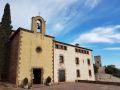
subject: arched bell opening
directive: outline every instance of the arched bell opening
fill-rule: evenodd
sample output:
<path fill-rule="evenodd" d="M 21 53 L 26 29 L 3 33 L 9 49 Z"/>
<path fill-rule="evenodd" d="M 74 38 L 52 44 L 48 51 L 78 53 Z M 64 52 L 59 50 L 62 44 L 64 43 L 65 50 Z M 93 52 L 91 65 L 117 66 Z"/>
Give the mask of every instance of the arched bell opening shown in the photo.
<path fill-rule="evenodd" d="M 35 16 L 37 17 L 32 17 L 32 28 L 31 28 L 34 33 L 37 33 L 38 32 L 42 34 L 43 35 L 45 35 L 45 22 L 43 18 L 39 16 Z"/>
<path fill-rule="evenodd" d="M 36 30 L 37 28 L 36 32 L 40 32 L 41 33 L 42 26 L 42 22 L 39 20 L 37 20 L 37 26 Z"/>

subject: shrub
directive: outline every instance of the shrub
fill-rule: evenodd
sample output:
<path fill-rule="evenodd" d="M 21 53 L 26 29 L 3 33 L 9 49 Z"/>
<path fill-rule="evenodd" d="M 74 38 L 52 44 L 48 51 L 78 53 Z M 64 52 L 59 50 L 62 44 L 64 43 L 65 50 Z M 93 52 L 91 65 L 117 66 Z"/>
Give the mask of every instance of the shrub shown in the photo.
<path fill-rule="evenodd" d="M 94 73 L 98 73 L 98 69 L 96 65 L 94 63 L 93 67 L 94 65 Z"/>
<path fill-rule="evenodd" d="M 105 69 L 105 72 L 109 74 L 113 74 L 112 75 L 120 78 L 120 70 L 117 68 L 111 66 L 107 66 Z"/>
<path fill-rule="evenodd" d="M 45 84 L 49 86 L 51 82 L 51 77 L 49 75 L 46 80 L 46 83 Z"/>
<path fill-rule="evenodd" d="M 24 78 L 23 83 L 23 85 L 27 85 L 28 83 L 28 78 Z"/>
<path fill-rule="evenodd" d="M 49 83 L 51 82 L 51 77 L 47 77 L 47 78 L 46 82 Z"/>

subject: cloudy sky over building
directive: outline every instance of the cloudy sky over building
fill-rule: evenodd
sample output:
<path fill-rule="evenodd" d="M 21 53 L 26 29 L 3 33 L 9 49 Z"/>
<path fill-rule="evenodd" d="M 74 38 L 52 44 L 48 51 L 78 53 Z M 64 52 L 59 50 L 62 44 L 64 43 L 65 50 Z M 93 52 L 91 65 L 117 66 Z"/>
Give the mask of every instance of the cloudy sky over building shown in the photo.
<path fill-rule="evenodd" d="M 101 55 L 102 57 L 103 64 L 114 64 L 120 67 L 120 17 L 120 0 L 0 0 L 0 18 L 2 18 L 4 7 L 7 2 L 10 4 L 11 8 L 11 12 L 13 29 L 15 30 L 19 27 L 24 27 L 22 28 L 30 29 L 31 27 L 31 17 L 40 15 L 41 16 L 45 19 L 46 23 L 47 34 L 55 36 L 57 40 L 64 42 L 70 43 L 72 44 L 79 43 L 81 46 L 93 49 L 93 55 Z"/>

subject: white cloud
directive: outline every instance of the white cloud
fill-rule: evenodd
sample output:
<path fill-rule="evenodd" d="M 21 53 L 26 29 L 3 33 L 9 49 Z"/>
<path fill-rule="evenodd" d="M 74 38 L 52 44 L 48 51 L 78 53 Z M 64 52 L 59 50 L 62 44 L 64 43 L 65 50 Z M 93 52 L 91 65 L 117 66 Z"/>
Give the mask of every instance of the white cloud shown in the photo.
<path fill-rule="evenodd" d="M 91 4 L 95 4 L 96 1 L 95 0 L 91 0 L 91 2 L 87 0 L 33 0 L 35 1 L 31 0 L 0 0 L 0 11 L 4 12 L 3 11 L 4 7 L 7 2 L 10 3 L 11 8 L 12 24 L 14 28 L 12 29 L 17 29 L 19 27 L 23 27 L 29 29 L 30 29 L 31 25 L 31 17 L 39 15 L 38 13 L 40 12 L 40 14 L 45 20 L 47 24 L 47 29 L 49 29 L 49 31 L 47 32 L 57 34 L 62 32 L 64 29 L 64 31 L 68 31 L 69 30 L 76 26 L 71 24 L 77 21 L 74 21 L 79 19 L 77 18 L 81 18 L 80 17 L 85 19 L 86 15 L 85 15 L 84 11 L 87 12 L 88 8 L 87 10 L 82 10 L 81 8 L 87 1 L 87 6 L 85 4 L 85 8 L 86 7 L 91 6 Z M 2 14 L 4 13 L 0 13 L 0 17 L 2 17 Z M 76 11 L 76 5 L 78 9 Z M 57 27 L 55 28 L 53 30 L 53 27 Z M 79 20 L 82 22 L 82 19 Z M 62 20 L 62 24 L 61 22 Z M 80 23 L 79 21 L 78 23 Z M 60 26 L 62 27 L 59 27 Z M 69 27 L 70 26 L 72 27 Z"/>
<path fill-rule="evenodd" d="M 101 1 L 103 0 L 86 0 L 85 5 L 86 6 L 90 7 L 92 9 L 97 6 L 100 2 Z"/>
<path fill-rule="evenodd" d="M 73 43 L 120 43 L 120 25 L 116 25 L 112 26 L 100 27 L 95 28 L 91 30 L 89 31 L 91 32 L 85 33 L 81 35 L 75 40 L 74 39 Z"/>
<path fill-rule="evenodd" d="M 119 50 L 120 52 L 120 47 L 111 47 L 107 48 L 104 48 L 104 50 Z"/>
<path fill-rule="evenodd" d="M 52 28 L 53 32 L 53 35 L 56 35 L 63 30 L 64 26 L 62 23 L 55 23 L 57 24 L 53 24 Z"/>
<path fill-rule="evenodd" d="M 12 23 L 13 21 L 12 25 L 13 24 L 15 29 L 18 29 L 16 28 L 21 27 L 30 28 L 31 22 L 31 18 L 32 16 L 36 16 L 40 14 L 37 14 L 40 12 L 41 13 L 40 15 L 46 20 L 47 20 L 47 24 L 48 23 L 54 20 L 54 19 L 58 19 L 55 17 L 59 17 L 58 14 L 59 13 L 66 7 L 67 7 L 77 1 L 75 0 L 45 0 L 47 1 L 43 0 L 19 0 L 21 1 L 15 0 L 16 1 L 8 0 L 5 1 L 1 0 L 3 1 L 0 0 L 0 3 L 4 5 L 0 6 L 0 8 L 4 9 L 5 2 L 6 4 L 7 2 L 10 3 L 11 9 Z M 2 9 L 1 11 L 3 11 Z"/>

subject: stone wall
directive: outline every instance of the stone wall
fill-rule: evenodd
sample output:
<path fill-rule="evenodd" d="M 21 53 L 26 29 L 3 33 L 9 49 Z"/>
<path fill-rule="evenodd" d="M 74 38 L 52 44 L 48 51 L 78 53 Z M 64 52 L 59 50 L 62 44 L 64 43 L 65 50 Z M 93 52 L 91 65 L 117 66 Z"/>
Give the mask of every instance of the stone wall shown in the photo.
<path fill-rule="evenodd" d="M 20 52 L 19 69 L 18 78 L 18 82 L 20 83 L 18 83 L 20 86 L 24 78 L 28 78 L 28 79 L 31 84 L 34 76 L 33 75 L 33 70 L 34 68 L 38 68 L 42 69 L 42 73 L 41 80 L 42 83 L 45 83 L 47 77 L 50 76 L 52 79 L 53 81 L 53 38 L 52 38 L 45 36 L 43 36 L 42 38 L 41 33 L 35 33 L 30 31 L 29 33 L 27 30 L 25 30 L 21 29 L 21 37 Z M 40 47 L 41 49 L 41 51 L 39 52 L 36 51 L 37 47 Z"/>
<path fill-rule="evenodd" d="M 120 82 L 120 78 L 118 78 L 114 76 L 109 74 L 99 73 L 100 74 L 96 74 L 96 81 L 100 81 L 109 82 Z"/>
<path fill-rule="evenodd" d="M 69 45 L 63 44 L 56 42 L 54 43 L 62 45 L 67 46 L 67 50 L 57 49 L 56 49 L 54 44 L 54 79 L 56 80 L 53 80 L 57 83 L 59 82 L 59 78 L 58 80 L 59 75 L 59 71 L 60 69 L 64 69 L 65 71 L 65 76 L 66 80 L 64 81 L 69 82 L 75 82 L 75 80 L 92 80 L 94 81 L 95 79 L 93 66 L 92 55 L 92 51 L 89 51 L 89 54 L 87 54 L 79 53 L 75 51 L 75 47 Z M 62 65 L 60 62 L 60 56 L 61 54 L 64 58 L 64 62 Z M 77 77 L 76 70 L 80 70 L 80 77 Z M 75 59 L 76 57 L 79 58 L 79 64 L 76 64 Z M 90 65 L 88 65 L 87 59 L 90 59 Z M 89 76 L 89 70 L 91 70 L 92 76 Z"/>
<path fill-rule="evenodd" d="M 10 49 L 11 47 L 10 54 L 10 61 L 9 74 L 9 81 L 12 83 L 16 84 L 17 72 L 17 64 L 18 60 L 19 56 L 18 58 L 19 54 L 19 37 L 20 39 L 19 35 L 20 37 L 19 33 L 21 32 L 17 32 L 17 34 L 13 35 L 11 38 L 11 45 Z"/>

